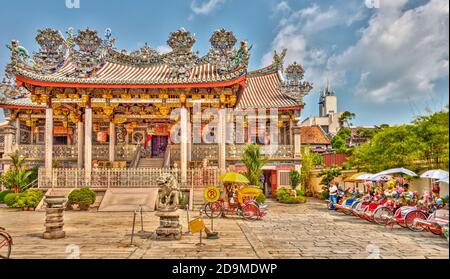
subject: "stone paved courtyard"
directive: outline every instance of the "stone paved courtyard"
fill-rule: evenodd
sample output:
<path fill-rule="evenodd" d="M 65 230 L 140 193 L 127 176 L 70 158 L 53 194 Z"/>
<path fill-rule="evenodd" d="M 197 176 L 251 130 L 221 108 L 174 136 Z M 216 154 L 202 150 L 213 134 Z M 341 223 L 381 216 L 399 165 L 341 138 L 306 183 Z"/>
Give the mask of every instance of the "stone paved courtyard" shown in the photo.
<path fill-rule="evenodd" d="M 14 238 L 12 258 L 65 258 L 77 255 L 73 248 L 80 247 L 80 258 L 146 258 L 321 258 L 362 258 L 375 257 L 379 254 L 383 258 L 449 258 L 449 247 L 446 239 L 427 233 L 416 233 L 396 227 L 392 229 L 372 224 L 360 219 L 335 212 L 329 212 L 322 201 L 311 199 L 305 205 L 283 205 L 269 201 L 269 212 L 264 221 L 249 222 L 236 218 L 214 220 L 214 229 L 220 232 L 221 240 L 204 240 L 205 246 L 198 248 L 195 244 L 199 241 L 198 236 L 186 235 L 181 241 L 169 242 L 157 242 L 148 237 L 143 239 L 135 236 L 135 246 L 129 247 L 132 219 L 132 213 L 65 212 L 65 228 L 67 238 L 59 240 L 45 240 L 41 238 L 45 216 L 44 212 L 22 212 L 0 207 L 0 226 L 6 227 Z M 151 232 L 157 228 L 159 222 L 154 213 L 144 213 L 144 231 Z M 187 230 L 185 212 L 182 212 L 183 231 Z M 137 231 L 141 230 L 138 224 Z"/>

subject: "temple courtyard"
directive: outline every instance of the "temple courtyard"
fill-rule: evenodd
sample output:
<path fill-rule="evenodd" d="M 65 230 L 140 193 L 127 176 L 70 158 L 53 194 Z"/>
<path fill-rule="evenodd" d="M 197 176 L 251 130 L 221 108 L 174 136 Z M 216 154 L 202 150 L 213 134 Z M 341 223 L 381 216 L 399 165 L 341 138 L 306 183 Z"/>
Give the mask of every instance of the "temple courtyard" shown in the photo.
<path fill-rule="evenodd" d="M 220 240 L 203 240 L 204 246 L 195 246 L 199 241 L 199 236 L 186 234 L 181 241 L 162 242 L 153 240 L 150 235 L 159 225 L 159 221 L 154 212 L 143 213 L 145 237 L 141 238 L 138 233 L 133 240 L 135 245 L 130 246 L 133 213 L 87 212 L 65 212 L 65 224 L 66 238 L 58 240 L 43 240 L 45 212 L 23 212 L 0 207 L 0 223 L 13 235 L 14 243 L 11 258 L 16 259 L 56 259 L 74 258 L 89 259 L 111 259 L 115 258 L 132 259 L 173 258 L 177 259 L 208 258 L 287 258 L 324 259 L 329 258 L 350 259 L 381 258 L 385 259 L 396 258 L 449 258 L 447 241 L 443 238 L 426 232 L 416 233 L 397 227 L 387 228 L 373 224 L 358 218 L 327 210 L 323 201 L 311 199 L 306 204 L 296 205 L 284 205 L 269 200 L 269 214 L 261 221 L 252 222 L 233 217 L 214 220 L 214 230 L 220 232 Z M 183 231 L 187 231 L 186 211 L 181 211 Z M 136 232 L 140 231 L 140 216 L 137 215 Z M 191 218 L 198 213 L 190 211 Z M 207 226 L 211 226 L 208 219 Z"/>

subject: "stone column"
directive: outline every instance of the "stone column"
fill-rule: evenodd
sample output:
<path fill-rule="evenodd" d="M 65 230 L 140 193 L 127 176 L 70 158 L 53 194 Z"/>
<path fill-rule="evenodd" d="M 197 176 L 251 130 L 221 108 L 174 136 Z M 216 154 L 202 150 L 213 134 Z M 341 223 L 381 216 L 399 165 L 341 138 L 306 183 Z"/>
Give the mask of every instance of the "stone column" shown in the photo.
<path fill-rule="evenodd" d="M 186 183 L 187 181 L 187 165 L 188 133 L 188 112 L 186 108 L 182 107 L 180 111 L 180 126 L 181 130 L 180 149 L 180 156 L 181 180 L 182 184 Z"/>
<path fill-rule="evenodd" d="M 299 163 L 295 165 L 296 170 L 300 172 L 301 171 L 301 132 L 300 111 L 297 111 L 295 115 L 295 119 L 290 123 L 294 126 L 290 129 L 292 130 L 293 138 L 294 154 L 294 158 L 299 159 L 300 159 Z"/>
<path fill-rule="evenodd" d="M 85 157 L 84 162 L 85 173 L 87 178 L 91 178 L 92 164 L 92 108 L 88 106 L 87 106 L 85 110 L 85 143 L 84 141 L 85 148 L 84 153 Z"/>
<path fill-rule="evenodd" d="M 218 154 L 219 168 L 221 173 L 227 172 L 226 171 L 226 119 L 226 112 L 227 112 L 225 108 L 221 108 L 219 111 L 218 124 Z"/>
<path fill-rule="evenodd" d="M 110 122 L 110 127 L 109 148 L 109 160 L 112 164 L 115 160 L 115 143 L 116 137 L 115 126 L 114 122 Z"/>
<path fill-rule="evenodd" d="M 47 173 L 51 175 L 52 171 L 53 151 L 53 129 L 54 131 L 53 122 L 53 109 L 49 106 L 46 110 L 45 132 L 45 168 Z"/>
<path fill-rule="evenodd" d="M 84 125 L 82 121 L 79 121 L 77 124 L 77 150 L 78 154 L 77 161 L 77 167 L 79 168 L 83 168 L 84 158 Z"/>
<path fill-rule="evenodd" d="M 15 120 L 15 124 L 16 132 L 15 137 L 16 135 L 16 145 L 19 146 L 20 144 L 20 131 L 21 133 L 20 124 L 20 120 L 18 116 Z"/>

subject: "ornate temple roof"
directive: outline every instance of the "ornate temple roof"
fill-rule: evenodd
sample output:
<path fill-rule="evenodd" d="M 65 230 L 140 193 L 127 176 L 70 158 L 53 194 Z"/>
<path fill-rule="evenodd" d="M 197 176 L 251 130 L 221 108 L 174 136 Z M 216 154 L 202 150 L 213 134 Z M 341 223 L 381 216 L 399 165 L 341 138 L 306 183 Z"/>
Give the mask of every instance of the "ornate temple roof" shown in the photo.
<path fill-rule="evenodd" d="M 277 68 L 272 65 L 271 66 L 257 71 L 249 72 L 244 91 L 237 105 L 237 109 L 260 108 L 284 108 L 299 107 L 303 104 L 285 95 L 282 91 L 281 84 L 283 80 L 281 75 Z"/>
<path fill-rule="evenodd" d="M 232 32 L 221 29 L 214 32 L 210 39 L 211 47 L 206 55 L 201 57 L 191 50 L 196 41 L 194 35 L 183 29 L 170 33 L 167 43 L 172 50 L 168 53 L 160 54 L 146 44 L 139 50 L 129 53 L 124 50 L 119 52 L 115 47 L 115 40 L 111 34 L 111 30 L 107 30 L 104 39 L 100 38 L 97 32 L 89 29 L 78 31 L 77 35 L 73 35 L 73 30 L 69 29 L 64 37 L 59 31 L 47 28 L 37 32 L 36 40 L 40 47 L 38 52 L 31 54 L 16 41 L 12 41 L 9 47 L 11 51 L 11 60 L 6 69 L 6 79 L 3 83 L 4 91 L 10 91 L 0 102 L 1 107 L 22 107 L 44 108 L 44 105 L 34 104 L 27 94 L 14 94 L 12 87 L 23 84 L 46 87 L 115 88 L 192 88 L 225 87 L 239 84 L 245 88 L 238 98 L 236 109 L 257 108 L 278 108 L 297 109 L 303 107 L 303 97 L 311 91 L 313 85 L 303 80 L 304 69 L 300 65 L 295 63 L 283 70 L 283 63 L 286 52 L 274 53 L 273 63 L 267 67 L 247 73 L 250 49 L 244 41 L 236 48 L 237 39 Z"/>
<path fill-rule="evenodd" d="M 101 39 L 96 32 L 89 29 L 81 30 L 74 37 L 71 30 L 67 31 L 65 37 L 57 30 L 50 29 L 38 30 L 36 40 L 40 46 L 40 50 L 32 55 L 16 41 L 11 42 L 12 60 L 10 70 L 16 74 L 17 80 L 35 85 L 52 85 L 72 87 L 78 84 L 87 85 L 138 85 L 144 88 L 148 85 L 170 85 L 214 83 L 222 83 L 244 77 L 247 71 L 249 52 L 246 42 L 241 42 L 240 47 L 234 48 L 237 41 L 233 33 L 223 29 L 215 31 L 210 39 L 211 47 L 206 56 L 200 57 L 192 49 L 196 39 L 190 32 L 183 29 L 171 33 L 167 42 L 172 49 L 169 53 L 161 54 L 146 44 L 140 50 L 129 53 L 125 51 L 118 52 L 114 47 L 115 41 L 111 36 L 110 30 L 106 31 L 105 38 Z"/>

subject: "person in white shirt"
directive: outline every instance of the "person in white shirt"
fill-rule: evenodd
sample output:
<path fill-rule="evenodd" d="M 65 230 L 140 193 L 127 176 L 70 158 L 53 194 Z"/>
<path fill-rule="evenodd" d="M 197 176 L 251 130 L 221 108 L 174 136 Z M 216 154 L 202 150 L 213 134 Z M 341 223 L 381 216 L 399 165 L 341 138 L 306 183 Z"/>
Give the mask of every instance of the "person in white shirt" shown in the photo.
<path fill-rule="evenodd" d="M 336 209 L 334 205 L 338 202 L 337 201 L 338 187 L 336 182 L 332 181 L 330 184 L 329 191 L 330 198 L 329 207 L 330 210 L 334 210 Z"/>

